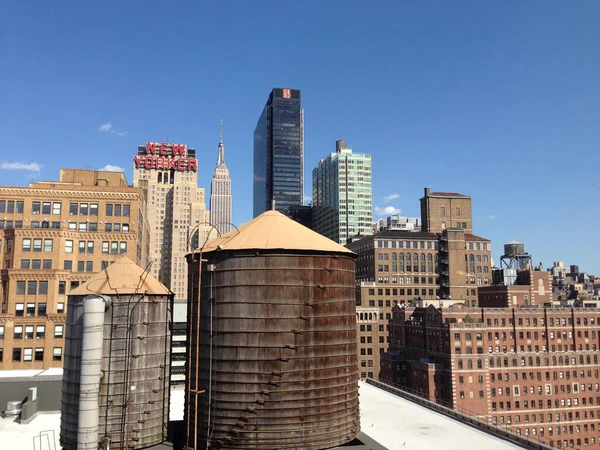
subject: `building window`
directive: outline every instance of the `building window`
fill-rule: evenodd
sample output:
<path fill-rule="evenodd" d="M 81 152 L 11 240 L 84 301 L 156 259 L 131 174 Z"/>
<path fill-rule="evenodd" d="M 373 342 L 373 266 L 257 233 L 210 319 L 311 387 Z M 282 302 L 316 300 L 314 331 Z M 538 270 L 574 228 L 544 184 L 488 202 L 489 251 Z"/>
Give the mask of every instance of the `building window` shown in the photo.
<path fill-rule="evenodd" d="M 39 281 L 38 290 L 38 294 L 43 295 L 47 295 L 48 293 L 48 281 Z"/>
<path fill-rule="evenodd" d="M 127 251 L 127 242 L 121 241 L 120 244 L 120 249 L 119 253 L 121 254 L 125 254 Z"/>
<path fill-rule="evenodd" d="M 30 295 L 35 295 L 37 292 L 37 282 L 35 281 L 28 281 L 27 284 L 27 294 Z"/>
<path fill-rule="evenodd" d="M 45 338 L 45 326 L 43 325 L 37 325 L 36 328 L 36 337 L 37 339 L 41 339 Z"/>
<path fill-rule="evenodd" d="M 94 241 L 88 241 L 87 244 L 87 253 L 89 254 L 93 254 L 94 252 Z"/>
<path fill-rule="evenodd" d="M 93 272 L 93 261 L 86 261 L 86 272 Z"/>
<path fill-rule="evenodd" d="M 43 263 L 42 268 L 46 270 L 51 270 L 52 268 L 52 260 L 43 260 Z"/>
<path fill-rule="evenodd" d="M 55 325 L 54 328 L 54 337 L 57 338 L 63 338 L 64 329 L 64 325 Z"/>
<path fill-rule="evenodd" d="M 17 326 L 14 326 L 13 334 L 13 338 L 16 339 L 22 339 L 23 337 L 23 326 L 19 325 L 15 325 Z"/>
<path fill-rule="evenodd" d="M 35 303 L 27 303 L 26 313 L 26 317 L 34 317 L 35 315 Z"/>
<path fill-rule="evenodd" d="M 458 208 L 457 206 L 456 211 L 456 215 L 459 216 L 460 216 L 461 211 L 459 206 Z"/>
<path fill-rule="evenodd" d="M 72 260 L 64 260 L 64 270 L 72 270 Z"/>
<path fill-rule="evenodd" d="M 36 348 L 35 351 L 35 361 L 43 361 L 44 349 L 42 348 Z"/>
<path fill-rule="evenodd" d="M 61 361 L 62 359 L 62 348 L 60 347 L 55 347 L 53 350 L 53 361 Z"/>
<path fill-rule="evenodd" d="M 57 313 L 64 313 L 64 302 L 59 302 L 57 305 Z M 63 292 L 62 292 L 64 295 L 64 283 L 65 283 L 64 281 L 60 283 L 63 283 Z M 60 292 L 60 289 L 59 290 Z"/>
<path fill-rule="evenodd" d="M 78 204 L 76 203 L 70 203 L 69 214 L 72 215 L 78 215 Z"/>
<path fill-rule="evenodd" d="M 71 240 L 66 240 L 65 243 L 65 253 L 73 253 L 73 241 Z"/>
<path fill-rule="evenodd" d="M 4 338 L 4 326 L 0 326 L 0 340 L 3 340 Z"/>
<path fill-rule="evenodd" d="M 79 254 L 85 254 L 86 248 L 86 241 L 79 241 Z"/>
<path fill-rule="evenodd" d="M 38 303 L 38 317 L 45 317 L 47 314 L 47 310 L 46 312 L 47 307 L 47 303 Z"/>
<path fill-rule="evenodd" d="M 40 214 L 41 208 L 41 203 L 38 201 L 33 201 L 32 204 L 32 214 Z"/>
<path fill-rule="evenodd" d="M 21 355 L 22 349 L 20 348 L 13 348 L 13 354 L 12 361 L 15 362 L 20 362 L 21 360 Z"/>
<path fill-rule="evenodd" d="M 113 205 L 111 204 L 106 204 L 106 208 L 105 213 L 106 216 L 113 216 Z"/>
<path fill-rule="evenodd" d="M 77 266 L 77 272 L 84 272 L 85 266 L 85 262 L 83 261 L 78 261 Z"/>
<path fill-rule="evenodd" d="M 32 325 L 27 325 L 29 326 L 25 326 L 25 339 L 33 339 L 34 335 L 34 326 Z"/>
<path fill-rule="evenodd" d="M 441 216 L 445 216 L 446 214 L 446 209 L 445 207 L 441 207 Z"/>
<path fill-rule="evenodd" d="M 107 241 L 103 241 L 102 244 L 102 253 L 104 254 L 108 254 L 109 252 L 109 242 Z"/>
<path fill-rule="evenodd" d="M 53 250 L 53 240 L 51 239 L 44 239 L 44 252 L 52 252 Z"/>
<path fill-rule="evenodd" d="M 29 238 L 24 238 L 22 241 L 22 251 L 25 252 L 30 252 L 31 250 L 31 239 Z"/>

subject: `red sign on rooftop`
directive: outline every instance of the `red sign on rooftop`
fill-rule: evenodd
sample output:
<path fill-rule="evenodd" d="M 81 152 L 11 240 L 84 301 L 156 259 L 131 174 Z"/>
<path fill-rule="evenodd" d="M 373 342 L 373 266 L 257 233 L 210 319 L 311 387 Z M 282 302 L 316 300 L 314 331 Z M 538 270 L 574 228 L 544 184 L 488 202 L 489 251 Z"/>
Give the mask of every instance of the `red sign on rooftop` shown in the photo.
<path fill-rule="evenodd" d="M 183 172 L 188 171 L 192 171 L 197 172 L 197 159 L 187 157 L 187 144 L 156 143 L 148 142 L 146 146 L 146 155 L 134 155 L 134 160 L 135 168 L 143 169 L 164 170 L 171 170 Z"/>

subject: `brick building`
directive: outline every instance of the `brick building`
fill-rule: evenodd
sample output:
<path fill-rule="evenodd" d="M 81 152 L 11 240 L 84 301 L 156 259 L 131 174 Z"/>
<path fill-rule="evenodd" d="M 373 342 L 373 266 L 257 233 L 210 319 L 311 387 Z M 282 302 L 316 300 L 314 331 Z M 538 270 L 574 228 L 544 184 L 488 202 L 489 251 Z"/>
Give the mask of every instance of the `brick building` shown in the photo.
<path fill-rule="evenodd" d="M 122 253 L 144 268 L 148 259 L 148 226 L 141 206 L 145 204 L 144 194 L 140 189 L 129 187 L 123 173 L 68 169 L 61 169 L 59 182 L 37 182 L 25 187 L 0 187 L 0 259 L 2 266 L 0 273 L 0 369 L 39 369 L 62 366 L 64 343 L 67 297 L 70 291 L 89 279 L 91 275 L 111 263 Z"/>
<path fill-rule="evenodd" d="M 380 354 L 387 351 L 389 346 L 388 325 L 394 305 L 416 306 L 421 305 L 446 305 L 457 302 L 475 306 L 477 302 L 477 287 L 491 284 L 491 241 L 472 234 L 471 198 L 462 194 L 444 193 L 432 193 L 425 187 L 425 196 L 421 199 L 422 223 L 424 231 L 416 232 L 393 230 L 381 231 L 373 235 L 354 238 L 345 246 L 357 254 L 357 311 L 360 317 L 359 308 L 366 308 L 377 317 L 377 323 L 371 323 L 371 331 L 367 331 L 367 324 L 358 323 L 359 353 L 359 366 L 365 361 L 366 366 L 358 367 L 363 378 L 373 372 L 374 378 L 379 377 L 379 366 L 376 362 Z M 371 334 L 375 328 L 379 334 L 375 337 Z"/>
<path fill-rule="evenodd" d="M 483 286 L 478 289 L 478 306 L 483 307 L 512 307 L 535 306 L 552 306 L 553 299 L 552 284 L 552 276 L 550 272 L 540 271 L 522 270 L 518 272 L 516 284 L 508 285 L 499 285 Z"/>
<path fill-rule="evenodd" d="M 498 308 L 469 308 L 456 306 L 448 309 L 418 308 L 411 312 L 395 306 L 390 324 L 391 351 L 402 354 L 402 364 L 387 364 L 381 374 L 381 379 L 401 384 L 412 390 L 420 391 L 422 395 L 468 414 L 473 415 L 555 447 L 600 448 L 600 386 L 598 369 L 600 309 Z"/>

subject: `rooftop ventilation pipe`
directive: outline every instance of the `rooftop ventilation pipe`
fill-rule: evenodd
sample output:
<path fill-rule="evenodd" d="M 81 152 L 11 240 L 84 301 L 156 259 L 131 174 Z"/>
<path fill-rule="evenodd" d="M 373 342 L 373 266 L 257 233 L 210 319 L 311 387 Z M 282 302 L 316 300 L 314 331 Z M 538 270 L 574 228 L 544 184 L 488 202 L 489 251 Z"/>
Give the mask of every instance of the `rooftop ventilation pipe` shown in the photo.
<path fill-rule="evenodd" d="M 99 391 L 101 375 L 101 367 L 103 344 L 104 313 L 110 305 L 110 298 L 103 296 L 92 295 L 84 297 L 83 314 L 83 332 L 81 356 L 80 387 L 77 438 L 77 450 L 98 450 L 99 403 Z"/>

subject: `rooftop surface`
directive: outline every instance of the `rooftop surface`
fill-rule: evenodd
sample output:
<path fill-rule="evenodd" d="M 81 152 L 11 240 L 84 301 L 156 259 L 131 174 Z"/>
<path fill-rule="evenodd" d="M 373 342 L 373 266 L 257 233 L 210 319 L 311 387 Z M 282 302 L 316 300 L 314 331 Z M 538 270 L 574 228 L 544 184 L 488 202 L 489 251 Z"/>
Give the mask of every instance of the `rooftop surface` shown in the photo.
<path fill-rule="evenodd" d="M 399 397 L 364 382 L 359 382 L 360 400 L 361 430 L 377 442 L 388 449 L 409 450 L 438 450 L 442 448 L 446 450 L 493 450 L 522 449 L 523 447 L 513 444 L 464 424 L 458 421 Z"/>
<path fill-rule="evenodd" d="M 339 450 L 411 450 L 437 450 L 442 447 L 446 450 L 503 450 L 524 448 L 478 430 L 446 416 L 423 407 L 364 382 L 360 382 L 361 435 L 358 439 L 362 442 L 339 447 Z M 1 448 L 28 450 L 52 448 L 59 448 L 60 412 L 39 414 L 28 425 L 22 425 L 10 418 L 0 418 L 0 435 L 2 439 Z M 171 420 L 181 420 L 183 415 L 184 390 L 171 390 Z M 158 448 L 170 448 L 168 444 Z M 55 447 L 49 446 L 54 439 Z M 43 443 L 40 447 L 40 434 Z"/>

